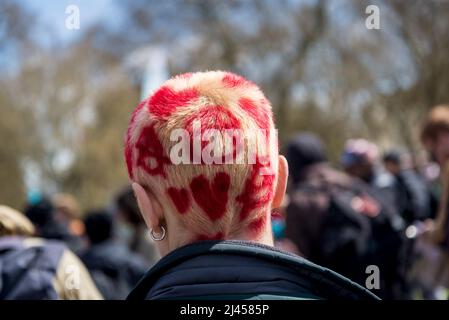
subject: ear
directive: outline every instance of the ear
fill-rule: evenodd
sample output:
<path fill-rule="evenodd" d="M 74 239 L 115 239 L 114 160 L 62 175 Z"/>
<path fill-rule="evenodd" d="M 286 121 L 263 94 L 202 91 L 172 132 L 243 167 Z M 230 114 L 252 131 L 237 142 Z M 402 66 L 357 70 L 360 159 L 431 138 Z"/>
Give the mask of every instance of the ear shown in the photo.
<path fill-rule="evenodd" d="M 156 203 L 155 202 L 147 191 L 139 184 L 134 182 L 132 186 L 140 211 L 145 222 L 148 228 L 158 230 L 159 228 L 161 216 L 160 215 L 155 208 Z"/>
<path fill-rule="evenodd" d="M 288 164 L 286 158 L 280 154 L 278 162 L 278 174 L 277 183 L 276 187 L 272 204 L 272 209 L 280 207 L 283 201 L 285 194 L 287 185 L 288 175 Z"/>

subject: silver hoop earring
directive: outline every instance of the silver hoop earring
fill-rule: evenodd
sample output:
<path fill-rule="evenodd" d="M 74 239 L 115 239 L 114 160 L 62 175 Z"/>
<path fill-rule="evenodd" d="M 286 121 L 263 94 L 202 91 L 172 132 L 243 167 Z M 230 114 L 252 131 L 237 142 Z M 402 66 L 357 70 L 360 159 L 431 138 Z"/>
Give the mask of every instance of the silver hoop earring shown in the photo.
<path fill-rule="evenodd" d="M 163 230 L 159 236 L 155 235 L 154 230 L 152 229 L 150 229 L 150 236 L 152 240 L 156 241 L 160 241 L 164 239 L 166 234 L 166 229 L 162 226 L 159 227 Z"/>

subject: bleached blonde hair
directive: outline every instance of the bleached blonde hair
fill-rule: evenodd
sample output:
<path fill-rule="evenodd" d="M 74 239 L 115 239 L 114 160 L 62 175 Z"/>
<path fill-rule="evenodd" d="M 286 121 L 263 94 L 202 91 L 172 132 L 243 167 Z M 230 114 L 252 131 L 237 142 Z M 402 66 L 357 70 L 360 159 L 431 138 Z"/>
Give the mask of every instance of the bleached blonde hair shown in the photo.
<path fill-rule="evenodd" d="M 269 217 L 277 177 L 278 157 L 278 142 L 270 103 L 256 85 L 240 76 L 227 72 L 217 71 L 182 74 L 170 79 L 138 105 L 131 118 L 125 140 L 125 156 L 130 178 L 150 190 L 160 202 L 165 212 L 172 213 L 177 220 L 195 236 L 195 240 L 230 238 L 236 234 L 247 231 L 257 237 Z M 179 142 L 169 139 L 174 129 L 185 129 L 192 134 L 192 123 L 196 120 L 201 121 L 201 130 L 214 129 L 221 131 L 228 129 L 239 129 L 243 136 L 243 149 L 247 160 L 242 163 L 206 164 L 174 164 L 170 159 L 170 150 Z M 260 150 L 260 144 L 255 133 L 265 129 L 266 156 L 267 161 L 263 165 L 259 156 L 254 164 L 248 161 L 248 150 Z M 223 139 L 214 141 L 223 152 L 236 141 Z M 268 166 L 271 173 L 260 172 Z"/>

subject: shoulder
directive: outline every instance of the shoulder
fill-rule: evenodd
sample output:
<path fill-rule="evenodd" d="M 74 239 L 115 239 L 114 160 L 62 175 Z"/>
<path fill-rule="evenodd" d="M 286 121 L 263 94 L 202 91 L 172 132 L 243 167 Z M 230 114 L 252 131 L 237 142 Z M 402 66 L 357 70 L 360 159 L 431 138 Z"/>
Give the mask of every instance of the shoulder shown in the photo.
<path fill-rule="evenodd" d="M 367 290 L 354 283 L 340 275 L 330 270 L 314 264 L 307 260 L 295 255 L 267 246 L 256 243 L 239 241 L 227 240 L 229 241 L 204 241 L 182 247 L 174 251 L 160 260 L 145 276 L 130 294 L 127 299 L 143 299 L 147 298 L 148 292 L 162 276 L 180 264 L 191 259 L 201 256 L 207 256 L 202 261 L 208 261 L 207 258 L 214 259 L 214 256 L 220 255 L 236 261 L 245 261 L 245 257 L 262 264 L 268 263 L 273 274 L 277 272 L 276 270 L 289 270 L 289 274 L 298 282 L 308 283 L 311 289 L 309 294 L 326 299 L 330 298 L 345 299 L 376 299 L 376 297 Z M 239 272 L 239 270 L 234 268 L 233 272 Z"/>

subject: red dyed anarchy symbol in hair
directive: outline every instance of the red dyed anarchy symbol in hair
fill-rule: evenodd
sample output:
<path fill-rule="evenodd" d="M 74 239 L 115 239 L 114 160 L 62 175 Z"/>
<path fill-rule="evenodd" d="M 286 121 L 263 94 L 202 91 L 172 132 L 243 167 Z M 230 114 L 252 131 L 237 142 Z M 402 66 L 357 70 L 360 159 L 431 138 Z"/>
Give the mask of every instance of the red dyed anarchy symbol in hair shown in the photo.
<path fill-rule="evenodd" d="M 164 153 L 164 149 L 154 128 L 154 125 L 149 125 L 143 129 L 136 144 L 136 148 L 138 153 L 137 166 L 142 167 L 148 174 L 153 175 L 160 175 L 166 179 L 166 174 L 164 166 L 170 164 L 170 160 Z"/>
<path fill-rule="evenodd" d="M 129 176 L 132 180 L 133 178 L 133 172 L 132 155 L 131 134 L 131 129 L 140 110 L 147 104 L 148 100 L 143 100 L 143 101 L 139 103 L 139 104 L 132 114 L 129 126 L 128 127 L 126 134 L 125 153 L 125 158 Z"/>
<path fill-rule="evenodd" d="M 224 172 L 218 172 L 214 178 L 212 183 L 203 175 L 195 177 L 190 184 L 193 197 L 198 205 L 213 222 L 221 218 L 225 213 L 228 200 L 228 193 L 230 186 L 230 175 Z"/>

